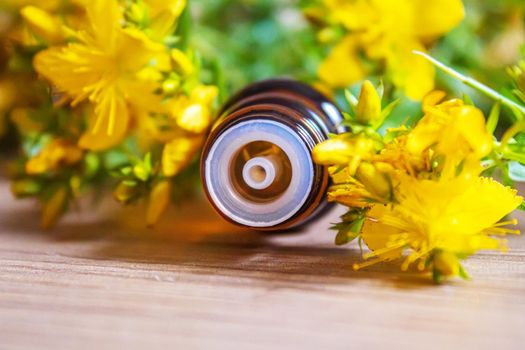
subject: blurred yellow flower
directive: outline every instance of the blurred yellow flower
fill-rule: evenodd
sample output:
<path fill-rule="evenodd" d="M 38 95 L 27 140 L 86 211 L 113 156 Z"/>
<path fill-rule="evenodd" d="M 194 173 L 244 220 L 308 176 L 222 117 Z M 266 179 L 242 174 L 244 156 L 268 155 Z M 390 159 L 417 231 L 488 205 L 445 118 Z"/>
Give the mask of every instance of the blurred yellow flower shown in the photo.
<path fill-rule="evenodd" d="M 389 205 L 375 205 L 367 216 L 361 236 L 372 252 L 364 255 L 369 261 L 353 266 L 359 268 L 381 261 L 402 258 L 405 251 L 410 251 L 401 267 L 406 270 L 410 264 L 419 261 L 419 269 L 425 268 L 425 261 L 435 252 L 445 252 L 460 256 L 469 255 L 483 249 L 505 249 L 505 241 L 497 237 L 507 234 L 520 232 L 502 227 L 505 223 L 498 223 L 505 215 L 513 210 L 524 200 L 517 195 L 515 190 L 504 186 L 489 178 L 472 178 L 468 180 L 461 178 L 439 181 L 419 180 L 406 175 L 401 177 L 395 195 L 397 202 Z M 458 268 L 449 264 L 457 260 L 438 256 L 435 268 L 439 269 L 438 273 L 444 275 L 457 274 Z"/>
<path fill-rule="evenodd" d="M 95 0 L 85 3 L 89 25 L 75 33 L 77 41 L 62 47 L 52 47 L 37 54 L 34 64 L 37 71 L 56 85 L 59 90 L 64 92 L 73 98 L 73 106 L 87 99 L 95 105 L 95 111 L 88 130 L 79 141 L 79 145 L 83 148 L 94 150 L 103 150 L 120 143 L 125 136 L 130 125 L 133 105 L 153 106 L 161 104 L 161 98 L 154 93 L 158 83 L 150 79 L 139 79 L 140 71 L 152 66 L 158 70 L 170 70 L 169 55 L 163 45 L 152 42 L 142 33 L 135 30 L 121 27 L 122 12 L 117 0 Z"/>
<path fill-rule="evenodd" d="M 54 171 L 62 167 L 74 165 L 82 159 L 83 155 L 83 151 L 73 143 L 67 140 L 61 139 L 54 139 L 45 145 L 39 153 L 33 157 L 29 159 L 25 166 L 26 173 L 32 175 L 42 174 Z"/>
<path fill-rule="evenodd" d="M 348 32 L 347 36 L 336 46 L 319 68 L 320 78 L 333 87 L 344 87 L 363 79 L 370 70 L 360 57 L 363 53 L 368 59 L 385 64 L 385 75 L 399 88 L 403 89 L 408 97 L 420 99 L 433 88 L 434 68 L 423 59 L 412 54 L 413 50 L 425 50 L 426 45 L 452 29 L 463 19 L 464 9 L 461 0 L 438 0 L 434 1 L 414 0 L 399 1 L 391 0 L 323 0 L 330 21 L 343 26 Z"/>

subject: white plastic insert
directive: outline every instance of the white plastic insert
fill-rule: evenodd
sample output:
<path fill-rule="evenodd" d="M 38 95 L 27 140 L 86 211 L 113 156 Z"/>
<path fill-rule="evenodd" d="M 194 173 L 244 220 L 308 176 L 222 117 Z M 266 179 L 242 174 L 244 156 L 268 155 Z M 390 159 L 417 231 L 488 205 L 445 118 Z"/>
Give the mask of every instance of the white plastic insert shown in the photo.
<path fill-rule="evenodd" d="M 276 156 L 271 155 L 267 156 L 259 156 L 251 159 L 244 165 L 242 173 L 243 179 L 247 185 L 256 190 L 262 190 L 267 188 L 275 181 L 277 176 L 281 174 L 281 167 L 279 159 Z"/>
<path fill-rule="evenodd" d="M 205 184 L 212 200 L 218 209 L 224 214 L 233 220 L 244 225 L 254 227 L 269 227 L 280 224 L 290 218 L 299 211 L 309 197 L 314 177 L 314 168 L 308 147 L 298 134 L 291 128 L 283 124 L 272 120 L 261 119 L 242 122 L 224 131 L 214 142 L 205 160 Z M 282 193 L 268 201 L 257 201 L 241 192 L 235 187 L 233 162 L 245 146 L 256 141 L 268 142 L 280 148 L 288 158 L 291 170 L 291 177 L 288 185 Z M 281 162 L 270 156 L 255 156 L 247 160 L 242 169 L 242 178 L 247 185 L 255 190 L 263 190 L 269 187 L 283 175 Z"/>

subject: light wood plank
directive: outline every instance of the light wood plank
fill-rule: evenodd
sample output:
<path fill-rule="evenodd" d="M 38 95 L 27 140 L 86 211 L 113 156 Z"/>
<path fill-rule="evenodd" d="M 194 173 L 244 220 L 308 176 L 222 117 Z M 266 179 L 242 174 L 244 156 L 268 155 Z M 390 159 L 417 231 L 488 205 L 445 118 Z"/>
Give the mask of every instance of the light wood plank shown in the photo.
<path fill-rule="evenodd" d="M 467 261 L 466 265 L 474 281 L 455 281 L 436 287 L 417 274 L 401 274 L 394 265 L 383 265 L 357 272 L 351 270 L 351 263 L 360 257 L 356 245 L 335 248 L 328 223 L 336 219 L 342 208 L 335 210 L 321 220 L 296 233 L 273 235 L 242 231 L 221 221 L 202 200 L 174 209 L 155 231 L 144 229 L 140 209 L 118 210 L 112 202 L 104 202 L 97 211 L 86 206 L 83 212 L 70 214 L 55 231 L 46 233 L 38 229 L 38 213 L 31 202 L 13 200 L 4 181 L 0 183 L 0 348 L 58 348 L 69 349 L 166 347 L 186 349 L 233 348 L 278 348 L 287 349 L 352 348 L 427 349 L 462 348 L 466 349 L 523 348 L 525 341 L 523 326 L 525 319 L 525 237 L 511 237 L 509 245 L 512 249 L 508 254 L 482 253 Z"/>

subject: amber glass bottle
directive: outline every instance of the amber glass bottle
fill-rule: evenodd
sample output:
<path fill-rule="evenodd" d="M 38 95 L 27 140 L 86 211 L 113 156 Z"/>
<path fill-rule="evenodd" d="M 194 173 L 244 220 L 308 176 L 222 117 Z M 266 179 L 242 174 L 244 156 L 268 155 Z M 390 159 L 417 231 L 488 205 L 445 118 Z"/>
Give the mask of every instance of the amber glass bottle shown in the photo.
<path fill-rule="evenodd" d="M 311 87 L 293 80 L 275 79 L 256 83 L 245 88 L 228 101 L 220 112 L 220 116 L 204 146 L 201 167 L 201 176 L 206 195 L 213 206 L 225 219 L 235 224 L 260 230 L 282 230 L 302 224 L 326 207 L 325 194 L 330 180 L 326 169 L 314 163 L 311 157 L 312 147 L 328 138 L 328 133 L 337 133 L 344 130 L 339 124 L 343 118 L 333 102 Z"/>

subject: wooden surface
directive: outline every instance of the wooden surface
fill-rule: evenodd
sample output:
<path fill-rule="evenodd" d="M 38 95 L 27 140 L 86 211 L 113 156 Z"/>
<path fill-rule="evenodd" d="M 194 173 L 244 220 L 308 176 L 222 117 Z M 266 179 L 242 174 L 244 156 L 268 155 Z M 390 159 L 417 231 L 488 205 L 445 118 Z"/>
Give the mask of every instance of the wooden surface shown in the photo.
<path fill-rule="evenodd" d="M 333 247 L 333 233 L 327 230 L 328 223 L 336 218 L 338 209 L 301 232 L 278 235 L 259 234 L 233 228 L 216 217 L 204 202 L 175 209 L 156 231 L 144 229 L 140 209 L 116 210 L 111 203 L 104 203 L 97 212 L 84 205 L 83 214 L 70 214 L 54 232 L 39 232 L 36 208 L 32 202 L 12 200 L 6 184 L 2 181 L 0 188 L 0 349 L 31 348 L 89 349 L 113 348 L 230 349 L 328 349 L 337 348 L 440 349 L 451 348 L 474 349 L 525 349 L 525 236 L 510 238 L 511 251 L 506 255 L 488 252 L 473 257 L 465 264 L 474 281 L 455 281 L 436 287 L 417 274 L 401 274 L 394 265 L 384 265 L 357 272 L 351 270 L 351 263 L 360 257 L 357 246 Z"/>

